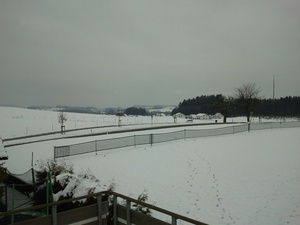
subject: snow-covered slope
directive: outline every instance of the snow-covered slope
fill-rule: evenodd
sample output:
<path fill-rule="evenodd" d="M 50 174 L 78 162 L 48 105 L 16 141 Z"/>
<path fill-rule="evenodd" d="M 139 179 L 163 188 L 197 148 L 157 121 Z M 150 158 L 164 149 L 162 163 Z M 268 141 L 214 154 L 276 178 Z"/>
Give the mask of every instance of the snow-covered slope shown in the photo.
<path fill-rule="evenodd" d="M 117 184 L 116 190 L 124 194 L 136 197 L 146 189 L 149 194 L 149 202 L 154 204 L 207 223 L 216 225 L 223 224 L 299 224 L 300 218 L 300 199 L 299 195 L 300 177 L 300 153 L 299 148 L 300 144 L 299 137 L 300 128 L 293 129 L 271 130 L 232 135 L 173 142 L 157 145 L 115 150 L 100 153 L 96 156 L 93 154 L 73 157 L 69 159 L 76 167 L 78 171 L 82 169 L 89 168 L 102 182 L 107 183 L 113 181 Z"/>
<path fill-rule="evenodd" d="M 232 135 L 184 140 L 158 144 L 124 148 L 83 155 L 75 156 L 60 160 L 66 160 L 74 164 L 74 170 L 78 172 L 89 170 L 100 180 L 100 185 L 108 186 L 115 182 L 116 191 L 135 198 L 147 189 L 149 203 L 212 225 L 243 224 L 263 225 L 268 224 L 289 224 L 296 225 L 300 224 L 300 197 L 299 193 L 300 181 L 300 141 L 299 136 L 300 128 L 287 128 L 248 132 Z M 53 146 L 63 145 L 99 139 L 95 137 L 84 137 L 86 138 L 57 140 L 12 147 L 6 149 L 9 157 L 5 164 L 12 173 L 21 173 L 27 171 L 31 166 L 31 153 L 34 153 L 34 166 L 38 165 L 41 161 L 53 158 Z M 116 137 L 122 134 L 117 134 L 105 138 Z"/>

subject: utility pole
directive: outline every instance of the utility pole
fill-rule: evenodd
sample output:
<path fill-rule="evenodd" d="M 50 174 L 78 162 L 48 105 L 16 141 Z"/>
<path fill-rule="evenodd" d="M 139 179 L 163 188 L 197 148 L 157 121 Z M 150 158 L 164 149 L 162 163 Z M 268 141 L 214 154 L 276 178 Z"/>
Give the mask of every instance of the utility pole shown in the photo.
<path fill-rule="evenodd" d="M 273 101 L 275 98 L 275 75 L 273 75 Z"/>
<path fill-rule="evenodd" d="M 273 94 L 272 109 L 272 113 L 273 115 L 271 116 L 275 116 L 275 111 L 274 113 L 275 109 L 274 111 L 275 107 L 274 105 L 275 103 L 274 104 L 275 98 L 275 75 L 273 75 Z"/>
<path fill-rule="evenodd" d="M 118 118 L 118 127 L 121 127 L 121 117 L 123 113 L 120 108 L 119 106 L 117 114 Z"/>

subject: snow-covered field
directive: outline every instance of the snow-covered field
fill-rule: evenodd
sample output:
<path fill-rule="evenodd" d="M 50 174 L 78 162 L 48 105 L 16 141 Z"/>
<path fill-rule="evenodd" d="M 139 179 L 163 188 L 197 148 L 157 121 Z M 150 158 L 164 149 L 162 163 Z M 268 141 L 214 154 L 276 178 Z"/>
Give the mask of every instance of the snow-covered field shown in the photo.
<path fill-rule="evenodd" d="M 243 224 L 263 225 L 268 224 L 277 225 L 288 224 L 299 225 L 300 221 L 300 128 L 286 128 L 269 130 L 255 131 L 229 135 L 183 140 L 158 144 L 151 146 L 147 145 L 106 151 L 70 157 L 62 160 L 72 163 L 76 172 L 89 170 L 101 181 L 100 185 L 107 186 L 115 182 L 115 191 L 135 198 L 145 190 L 148 192 L 149 203 L 212 225 Z M 21 136 L 30 133 L 49 132 L 52 128 L 59 130 L 57 122 L 57 113 L 14 108 L 0 107 L 0 136 L 7 138 L 13 136 Z M 31 168 L 31 156 L 34 152 L 34 167 L 41 161 L 53 158 L 53 147 L 63 145 L 83 142 L 97 139 L 117 137 L 125 134 L 108 135 L 48 141 L 6 148 L 9 159 L 4 165 L 13 173 L 22 173 Z M 68 122 L 75 127 L 98 126 L 109 123 L 109 119 L 104 116 L 94 115 L 72 114 L 76 120 Z M 171 123 L 173 118 L 156 118 L 162 123 Z M 165 130 L 142 131 L 145 133 L 162 132 L 169 132 Z M 128 116 L 122 123 L 135 123 Z M 114 118 L 110 116 L 110 124 L 117 123 Z M 208 126 L 194 127 L 192 129 L 204 129 Z M 151 125 L 149 118 L 138 118 L 147 121 Z"/>
<path fill-rule="evenodd" d="M 7 138 L 32 135 L 43 133 L 51 132 L 60 131 L 60 125 L 58 122 L 58 112 L 53 111 L 33 110 L 21 108 L 5 107 L 0 107 L 0 134 L 2 139 Z M 66 113 L 67 120 L 65 124 L 66 130 L 77 129 L 89 127 L 96 127 L 100 126 L 104 127 L 117 126 L 119 122 L 119 117 L 112 115 L 86 114 L 71 113 Z M 148 124 L 173 123 L 173 117 L 154 117 L 152 121 L 150 117 L 141 116 L 135 117 L 121 117 L 121 125 L 139 125 Z M 179 119 L 178 122 L 185 122 L 185 119 Z"/>

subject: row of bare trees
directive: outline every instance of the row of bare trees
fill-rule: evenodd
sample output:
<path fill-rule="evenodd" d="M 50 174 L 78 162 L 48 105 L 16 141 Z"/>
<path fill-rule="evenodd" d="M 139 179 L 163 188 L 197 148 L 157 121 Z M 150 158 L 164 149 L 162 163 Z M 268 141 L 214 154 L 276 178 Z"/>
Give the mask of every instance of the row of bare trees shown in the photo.
<path fill-rule="evenodd" d="M 257 83 L 245 83 L 247 84 L 243 84 L 239 87 L 234 89 L 235 93 L 234 92 L 234 96 L 229 96 L 217 95 L 216 99 L 214 103 L 214 107 L 224 116 L 223 121 L 225 124 L 228 114 L 229 111 L 236 107 L 240 107 L 244 112 L 246 114 L 247 120 L 249 123 L 250 121 L 250 117 L 252 113 L 256 108 L 257 107 L 260 96 L 261 89 L 255 84 Z"/>
<path fill-rule="evenodd" d="M 174 108 L 171 114 L 172 115 L 180 112 L 186 115 L 194 114 L 203 113 L 211 114 L 220 113 L 224 116 L 223 121 L 225 124 L 228 116 L 246 115 L 248 123 L 250 121 L 250 117 L 252 113 L 256 112 L 259 104 L 261 100 L 260 93 L 260 88 L 254 83 L 246 83 L 235 89 L 232 96 L 225 96 L 221 94 L 208 96 L 204 95 L 200 96 L 190 99 L 184 100 L 179 103 L 178 107 Z"/>

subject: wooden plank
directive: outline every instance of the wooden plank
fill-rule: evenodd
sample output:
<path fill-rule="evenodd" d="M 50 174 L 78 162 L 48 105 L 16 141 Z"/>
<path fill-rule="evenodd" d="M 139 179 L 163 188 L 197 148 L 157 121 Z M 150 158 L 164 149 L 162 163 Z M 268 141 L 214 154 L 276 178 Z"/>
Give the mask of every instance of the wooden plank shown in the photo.
<path fill-rule="evenodd" d="M 170 225 L 170 223 L 165 222 L 156 218 L 149 216 L 133 210 L 132 209 L 130 213 L 131 217 L 131 222 L 132 224 L 141 225 Z M 124 206 L 118 205 L 118 218 L 122 218 L 121 219 L 126 221 L 126 207 Z M 120 224 L 125 224 L 121 222 L 120 222 L 117 223 Z M 126 222 L 124 223 L 126 224 Z"/>
<path fill-rule="evenodd" d="M 77 224 L 80 225 L 78 224 L 83 225 L 98 225 L 99 221 L 98 222 L 98 217 L 97 219 L 95 216 L 94 221 L 87 220 L 79 221 L 74 224 L 67 224 L 70 225 L 75 225 Z M 103 225 L 107 225 L 107 219 L 102 219 L 102 223 Z"/>
<path fill-rule="evenodd" d="M 97 221 L 91 223 L 87 223 L 83 225 L 98 225 L 99 223 L 98 219 Z M 103 225 L 107 225 L 107 219 L 105 218 L 106 219 L 102 219 L 102 223 Z"/>
<path fill-rule="evenodd" d="M 131 202 L 136 203 L 145 207 L 147 207 L 151 209 L 170 216 L 175 218 L 178 220 L 180 220 L 191 223 L 191 224 L 200 225 L 207 225 L 207 224 L 181 215 L 175 213 L 150 204 L 140 201 L 124 195 L 118 193 L 111 191 L 113 192 L 109 192 L 113 195 L 124 199 Z"/>
<path fill-rule="evenodd" d="M 163 221 L 153 217 L 143 214 L 139 212 L 133 211 L 132 209 L 132 223 L 139 225 L 170 225 L 169 223 Z"/>
<path fill-rule="evenodd" d="M 92 204 L 94 205 L 91 205 L 70 210 L 63 212 L 58 213 L 57 216 L 57 223 L 60 224 L 70 224 L 75 223 L 78 221 L 86 220 L 94 217 L 98 217 L 98 208 L 97 204 Z M 104 202 L 102 203 L 103 215 L 108 211 L 108 204 L 107 202 Z"/>
<path fill-rule="evenodd" d="M 39 224 L 48 225 L 52 225 L 52 216 L 50 215 L 51 216 L 39 217 L 41 218 L 32 219 L 21 222 L 17 222 L 16 224 L 21 225 L 28 225 Z"/>
<path fill-rule="evenodd" d="M 96 197 L 102 195 L 110 195 L 114 196 L 114 204 L 113 208 L 115 213 L 114 216 L 121 213 L 120 219 L 121 218 L 125 219 L 125 225 L 126 223 L 126 206 L 124 211 L 121 206 L 117 206 L 116 201 L 118 197 L 134 203 L 138 204 L 169 216 L 174 219 L 172 219 L 174 224 L 178 220 L 188 222 L 192 224 L 199 225 L 207 225 L 207 224 L 175 213 L 158 207 L 129 197 L 112 191 L 106 191 L 97 193 L 76 198 L 72 199 L 68 199 L 48 204 L 39 205 L 24 209 L 18 209 L 14 210 L 14 214 L 20 213 L 22 212 L 33 211 L 44 208 L 47 206 L 50 207 L 84 199 L 92 197 Z M 85 208 L 90 206 L 83 207 L 76 209 L 63 212 L 57 214 L 59 218 L 63 221 L 69 221 L 69 223 L 83 220 L 94 217 L 98 215 L 98 210 L 103 207 L 98 208 L 96 203 L 92 209 L 93 210 L 88 210 Z M 145 220 L 146 215 L 131 210 L 128 214 L 130 218 L 132 215 L 137 222 Z M 149 217 L 148 222 L 144 225 L 155 224 L 164 225 L 169 224 L 152 217 L 147 216 Z M 52 223 L 48 223 L 45 219 L 46 217 L 35 219 L 30 221 L 46 221 L 44 222 L 35 222 L 35 224 L 52 225 Z M 108 212 L 108 202 L 105 202 L 103 208 L 103 215 Z M 13 212 L 3 212 L 5 213 L 0 213 L 1 217 L 10 216 Z M 23 225 L 32 224 L 25 221 L 17 224 Z M 114 224 L 120 224 L 116 217 Z M 57 224 L 67 224 L 61 222 L 57 219 Z M 132 218 L 132 223 L 135 223 L 133 219 Z M 99 220 L 97 225 L 100 224 Z M 124 214 L 122 217 L 122 212 Z M 51 215 L 50 217 L 52 222 Z"/>
<path fill-rule="evenodd" d="M 79 222 L 79 224 L 92 225 L 98 225 L 99 221 L 98 220 L 98 208 L 97 204 L 92 204 L 94 205 L 91 205 L 70 210 L 64 212 L 56 213 L 57 217 L 56 219 L 57 224 L 70 224 L 74 223 L 75 224 Z M 19 225 L 30 225 L 34 224 L 53 225 L 54 220 L 53 219 L 53 215 L 48 215 L 50 216 L 46 216 L 38 218 L 32 219 L 16 223 Z M 108 202 L 106 201 L 107 202 L 102 202 L 102 224 L 105 225 L 107 224 L 107 220 L 105 217 L 106 213 L 108 213 Z M 96 219 L 91 219 L 91 218 L 95 218 Z M 79 221 L 84 221 L 82 222 Z"/>

